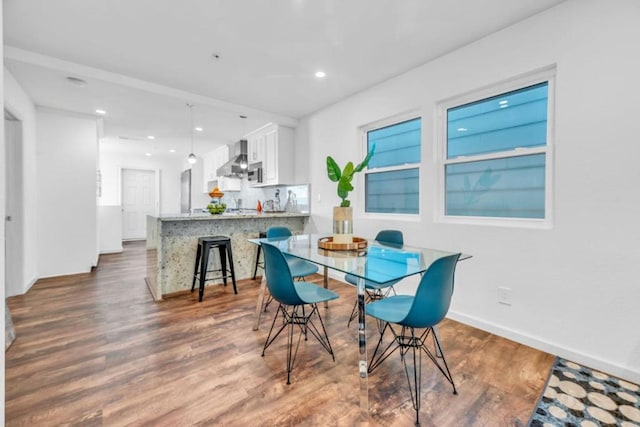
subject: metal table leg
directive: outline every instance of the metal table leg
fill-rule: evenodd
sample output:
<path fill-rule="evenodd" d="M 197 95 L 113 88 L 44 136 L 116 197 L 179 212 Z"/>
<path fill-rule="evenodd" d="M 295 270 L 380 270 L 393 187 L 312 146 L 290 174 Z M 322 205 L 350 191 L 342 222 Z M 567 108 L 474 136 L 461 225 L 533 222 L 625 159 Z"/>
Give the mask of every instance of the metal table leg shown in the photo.
<path fill-rule="evenodd" d="M 360 425 L 368 425 L 369 416 L 368 393 L 368 367 L 366 343 L 365 307 L 365 280 L 359 277 L 357 285 L 358 318 L 359 320 L 358 336 L 359 352 L 359 360 L 360 394 Z"/>
<path fill-rule="evenodd" d="M 266 274 L 263 274 L 261 282 L 259 294 L 256 307 L 255 318 L 253 328 L 254 331 L 259 329 L 259 325 L 262 312 L 262 308 L 264 300 L 266 289 Z"/>

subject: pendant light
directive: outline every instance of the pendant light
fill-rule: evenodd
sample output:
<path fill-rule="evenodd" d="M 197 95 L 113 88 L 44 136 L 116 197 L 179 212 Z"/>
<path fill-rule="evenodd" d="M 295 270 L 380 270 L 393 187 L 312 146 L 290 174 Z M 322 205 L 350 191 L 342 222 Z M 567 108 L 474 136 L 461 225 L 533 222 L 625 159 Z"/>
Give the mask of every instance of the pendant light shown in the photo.
<path fill-rule="evenodd" d="M 242 173 L 247 170 L 248 166 L 248 157 L 246 154 L 241 156 L 240 162 L 240 166 L 243 172 Z M 247 116 L 243 115 L 238 116 L 242 119 L 243 126 L 243 140 L 246 133 L 246 120 Z"/>
<path fill-rule="evenodd" d="M 191 118 L 190 125 L 191 147 L 191 151 L 187 158 L 188 163 L 190 164 L 194 164 L 197 162 L 197 158 L 195 154 L 194 153 L 194 139 L 193 112 L 193 104 L 187 103 L 188 108 L 189 106 L 190 112 L 190 120 Z"/>

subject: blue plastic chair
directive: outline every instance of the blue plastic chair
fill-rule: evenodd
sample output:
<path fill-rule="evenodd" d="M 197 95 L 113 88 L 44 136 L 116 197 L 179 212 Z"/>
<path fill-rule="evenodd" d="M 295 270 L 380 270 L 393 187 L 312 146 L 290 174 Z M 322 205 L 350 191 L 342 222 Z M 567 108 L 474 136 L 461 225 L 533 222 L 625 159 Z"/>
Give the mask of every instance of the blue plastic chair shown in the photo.
<path fill-rule="evenodd" d="M 304 277 L 317 273 L 318 269 L 318 266 L 312 263 L 287 254 L 283 254 L 288 264 L 292 274 L 292 277 L 296 280 L 304 280 Z M 266 238 L 287 238 L 293 235 L 288 227 L 280 226 L 275 226 L 268 229 L 266 233 Z M 265 303 L 264 308 L 265 313 L 272 300 L 272 296 L 270 294 Z"/>
<path fill-rule="evenodd" d="M 303 279 L 304 277 L 318 272 L 318 266 L 310 262 L 285 254 L 284 255 L 286 260 L 289 265 L 293 278 L 298 279 Z M 270 227 L 267 231 L 267 238 L 271 238 L 288 237 L 292 236 L 292 233 L 288 227 L 277 227 Z"/>
<path fill-rule="evenodd" d="M 381 299 L 388 295 L 393 289 L 393 285 L 399 282 L 399 280 L 395 280 L 381 284 L 367 280 L 365 280 L 365 289 L 367 301 L 368 302 Z M 402 231 L 396 230 L 380 230 L 375 238 L 376 241 L 389 246 L 400 247 L 404 244 L 403 235 Z M 346 274 L 345 277 L 346 282 L 352 285 L 357 286 L 358 277 L 351 274 Z M 348 323 L 348 328 L 351 322 L 357 317 L 357 301 L 356 301 L 352 310 Z"/>
<path fill-rule="evenodd" d="M 415 295 L 396 295 L 370 303 L 365 308 L 366 314 L 384 322 L 384 327 L 370 361 L 368 371 L 372 372 L 396 350 L 400 349 L 401 358 L 410 388 L 413 405 L 416 412 L 416 425 L 419 425 L 420 394 L 421 384 L 421 355 L 423 351 L 453 386 L 453 393 L 457 394 L 454 382 L 448 367 L 434 327 L 445 317 L 449 309 L 454 286 L 455 269 L 460 253 L 437 259 L 428 269 L 422 277 Z M 385 349 L 379 353 L 386 330 L 392 331 L 393 341 L 387 345 Z M 431 351 L 425 344 L 431 334 L 433 337 L 435 352 Z M 413 373 L 407 365 L 408 349 L 413 351 L 412 360 Z M 415 329 L 425 329 L 417 336 Z M 395 329 L 393 325 L 400 325 L 400 330 Z M 441 358 L 442 364 L 437 361 Z"/>
<path fill-rule="evenodd" d="M 272 296 L 279 304 L 277 311 L 263 349 L 262 356 L 264 356 L 266 350 L 287 326 L 288 327 L 287 384 L 290 384 L 290 378 L 302 335 L 307 339 L 307 332 L 311 333 L 331 356 L 335 363 L 335 358 L 325 327 L 318 309 L 317 304 L 339 298 L 337 293 L 311 283 L 293 280 L 289 265 L 286 260 L 284 255 L 277 247 L 267 243 L 262 243 L 265 262 L 265 272 L 268 288 Z M 301 329 L 294 353 L 293 350 L 293 338 L 296 325 Z M 279 329 L 274 334 L 274 328 L 280 314 L 283 318 Z M 315 314 L 320 322 L 321 332 L 316 326 L 311 319 Z M 304 310 L 307 305 L 311 305 L 311 310 Z"/>

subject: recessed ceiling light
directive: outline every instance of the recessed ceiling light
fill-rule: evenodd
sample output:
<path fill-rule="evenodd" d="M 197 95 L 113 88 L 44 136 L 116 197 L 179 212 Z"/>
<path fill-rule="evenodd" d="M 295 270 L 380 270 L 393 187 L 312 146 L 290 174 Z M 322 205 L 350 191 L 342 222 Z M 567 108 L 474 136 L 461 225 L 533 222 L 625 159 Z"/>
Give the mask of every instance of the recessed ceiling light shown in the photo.
<path fill-rule="evenodd" d="M 147 139 L 152 140 L 156 139 L 154 138 L 156 137 L 152 135 L 148 135 L 147 138 Z"/>
<path fill-rule="evenodd" d="M 315 77 L 319 78 L 323 78 L 327 75 L 326 74 L 324 71 L 318 71 L 315 73 Z"/>
<path fill-rule="evenodd" d="M 95 112 L 98 114 L 102 115 L 106 115 L 108 113 L 104 110 L 100 109 L 96 109 Z"/>
<path fill-rule="evenodd" d="M 171 153 L 175 153 L 176 150 L 174 149 L 170 149 L 169 152 Z"/>
<path fill-rule="evenodd" d="M 201 127 L 195 127 L 195 130 L 199 132 L 202 132 L 203 130 L 203 128 Z"/>
<path fill-rule="evenodd" d="M 468 130 L 467 128 L 461 127 L 457 129 L 457 131 L 462 132 L 464 132 Z"/>
<path fill-rule="evenodd" d="M 152 154 L 148 152 L 144 154 L 146 155 L 144 156 L 150 157 Z"/>
<path fill-rule="evenodd" d="M 68 82 L 73 85 L 80 87 L 85 87 L 87 84 L 88 83 L 84 80 L 76 77 L 68 76 L 69 77 L 66 77 L 67 82 Z"/>

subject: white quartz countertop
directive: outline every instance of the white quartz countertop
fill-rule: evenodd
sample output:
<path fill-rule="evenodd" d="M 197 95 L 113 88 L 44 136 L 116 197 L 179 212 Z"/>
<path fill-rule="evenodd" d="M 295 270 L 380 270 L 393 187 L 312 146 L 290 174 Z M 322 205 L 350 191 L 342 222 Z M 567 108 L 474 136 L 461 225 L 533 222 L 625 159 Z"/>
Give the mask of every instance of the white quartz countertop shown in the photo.
<path fill-rule="evenodd" d="M 264 212 L 260 213 L 254 212 L 225 212 L 225 213 L 217 215 L 206 213 L 178 214 L 165 214 L 157 216 L 150 216 L 158 219 L 161 221 L 197 221 L 220 220 L 248 219 L 265 218 L 298 217 L 308 217 L 309 213 L 270 212 Z"/>

